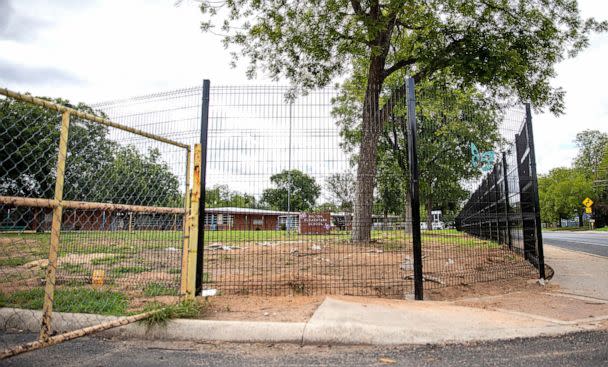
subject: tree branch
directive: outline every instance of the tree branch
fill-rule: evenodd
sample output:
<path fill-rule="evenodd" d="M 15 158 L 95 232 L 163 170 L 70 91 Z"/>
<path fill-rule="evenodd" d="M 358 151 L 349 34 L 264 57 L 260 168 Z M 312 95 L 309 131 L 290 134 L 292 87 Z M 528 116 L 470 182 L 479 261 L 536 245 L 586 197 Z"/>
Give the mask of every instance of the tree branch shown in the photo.
<path fill-rule="evenodd" d="M 383 78 L 387 78 L 389 76 L 393 73 L 407 66 L 414 64 L 417 60 L 416 58 L 412 57 L 411 57 L 407 59 L 402 59 L 398 61 L 390 67 L 384 70 L 383 73 Z"/>
<path fill-rule="evenodd" d="M 359 0 L 351 0 L 351 5 L 353 9 L 357 15 L 362 16 L 366 15 L 361 6 L 361 4 Z"/>

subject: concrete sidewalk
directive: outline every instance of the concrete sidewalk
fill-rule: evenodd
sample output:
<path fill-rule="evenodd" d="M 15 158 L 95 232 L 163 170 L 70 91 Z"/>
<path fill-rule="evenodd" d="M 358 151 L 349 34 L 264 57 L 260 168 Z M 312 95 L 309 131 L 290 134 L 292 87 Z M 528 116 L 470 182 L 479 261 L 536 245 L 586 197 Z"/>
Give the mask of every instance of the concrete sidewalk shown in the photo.
<path fill-rule="evenodd" d="M 544 248 L 545 258 L 545 262 L 551 266 L 555 271 L 555 275 L 552 281 L 560 286 L 561 291 L 567 293 L 592 297 L 608 300 L 608 257 L 599 256 L 575 251 L 566 250 L 555 246 L 545 245 Z"/>

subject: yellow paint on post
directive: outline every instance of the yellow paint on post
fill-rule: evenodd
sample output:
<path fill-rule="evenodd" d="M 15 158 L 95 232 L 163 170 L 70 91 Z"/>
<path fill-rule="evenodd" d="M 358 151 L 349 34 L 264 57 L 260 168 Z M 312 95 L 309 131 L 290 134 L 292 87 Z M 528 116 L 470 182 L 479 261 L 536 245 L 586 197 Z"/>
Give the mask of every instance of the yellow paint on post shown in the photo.
<path fill-rule="evenodd" d="M 53 210 L 49 255 L 48 258 L 49 262 L 46 274 L 45 293 L 43 307 L 43 313 L 42 322 L 39 339 L 46 342 L 51 336 L 52 332 L 52 315 L 56 277 L 57 262 L 60 240 L 60 236 L 62 220 L 62 203 L 65 173 L 65 164 L 67 156 L 67 151 L 70 117 L 70 113 L 65 111 L 62 115 L 58 157 L 56 169 L 56 177 L 54 199 L 58 204 Z"/>
<path fill-rule="evenodd" d="M 181 273 L 180 293 L 182 296 L 187 294 L 187 283 L 188 275 L 187 271 L 188 267 L 189 235 L 190 197 L 191 194 L 190 189 L 190 177 L 191 155 L 191 150 L 187 148 L 186 157 L 185 185 L 184 202 L 183 233 L 183 246 L 182 250 Z"/>
<path fill-rule="evenodd" d="M 189 230 L 188 247 L 187 288 L 186 293 L 188 298 L 194 298 L 195 296 L 196 273 L 197 261 L 197 251 L 199 231 L 199 216 L 200 198 L 201 194 L 200 190 L 201 174 L 202 151 L 200 144 L 196 144 L 194 150 L 194 162 L 190 203 Z"/>
<path fill-rule="evenodd" d="M 101 269 L 98 269 L 93 271 L 92 276 L 92 284 L 94 288 L 99 288 L 104 285 L 105 281 L 105 271 Z"/>

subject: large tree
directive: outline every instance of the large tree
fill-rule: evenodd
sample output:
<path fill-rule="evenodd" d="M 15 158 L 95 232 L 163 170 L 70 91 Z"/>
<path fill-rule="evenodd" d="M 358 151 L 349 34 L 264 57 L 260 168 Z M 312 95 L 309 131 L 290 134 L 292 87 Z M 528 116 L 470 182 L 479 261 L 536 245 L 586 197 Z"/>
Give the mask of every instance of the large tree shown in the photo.
<path fill-rule="evenodd" d="M 600 173 L 599 170 L 600 165 L 606 153 L 608 153 L 608 133 L 604 133 L 597 130 L 584 130 L 576 135 L 575 142 L 579 149 L 578 154 L 574 162 L 575 167 L 581 169 L 591 177 L 595 177 Z"/>
<path fill-rule="evenodd" d="M 355 195 L 355 179 L 352 173 L 346 170 L 345 172 L 332 174 L 325 181 L 325 185 L 330 197 L 330 202 L 335 205 L 336 209 L 351 212 L 353 208 L 353 204 Z"/>
<path fill-rule="evenodd" d="M 321 192 L 321 188 L 316 182 L 314 178 L 298 170 L 286 170 L 274 175 L 269 178 L 275 187 L 264 190 L 261 201 L 264 204 L 276 210 L 290 211 L 310 211 L 315 205 L 315 203 Z"/>
<path fill-rule="evenodd" d="M 474 143 L 480 150 L 500 150 L 503 143 L 498 130 L 504 115 L 504 107 L 496 103 L 474 87 L 461 85 L 448 75 L 438 75 L 434 80 L 421 82 L 417 87 L 422 96 L 417 105 L 418 133 L 418 150 L 420 181 L 420 197 L 425 209 L 428 228 L 432 228 L 432 209 L 453 210 L 469 195 L 461 183 L 465 180 L 474 178 L 482 174 L 479 169 L 471 165 L 470 143 Z M 386 122 L 380 135 L 377 156 L 378 165 L 377 190 L 380 199 L 379 203 L 385 203 L 386 214 L 398 208 L 404 208 L 406 224 L 411 222 L 409 195 L 408 132 L 406 120 L 407 114 L 403 99 L 395 103 L 394 112 Z M 334 112 L 337 117 L 343 139 L 343 148 L 348 152 L 355 152 L 362 138 L 360 120 L 357 115 L 364 98 L 355 88 L 348 87 L 353 84 L 361 84 L 360 78 L 365 78 L 364 74 L 355 73 L 355 77 L 346 82 L 337 100 Z M 401 83 L 400 79 L 387 80 L 387 87 L 397 88 Z"/>
<path fill-rule="evenodd" d="M 596 220 L 596 224 L 599 228 L 608 225 L 608 149 L 605 148 L 604 155 L 597 171 L 597 175 L 594 179 L 594 186 L 598 194 L 598 199 L 594 205 L 594 217 Z"/>
<path fill-rule="evenodd" d="M 2 150 L 0 161 L 0 195 L 48 198 L 53 198 L 56 166 L 59 143 L 61 116 L 58 112 L 9 98 L 2 98 L 0 102 L 0 146 Z M 74 199 L 77 191 L 83 191 L 88 177 L 111 160 L 111 151 L 115 145 L 107 137 L 107 127 L 91 123 L 73 117 L 69 132 L 67 165 L 66 166 L 66 181 L 64 192 L 65 198 Z M 91 108 L 83 104 L 78 104 L 75 108 L 84 112 L 92 112 Z M 43 98 L 61 104 L 69 105 L 68 101 L 60 99 Z"/>
<path fill-rule="evenodd" d="M 531 102 L 538 108 L 547 107 L 556 114 L 563 111 L 563 90 L 551 86 L 550 81 L 555 74 L 555 64 L 568 56 L 573 56 L 589 44 L 588 36 L 591 31 L 605 31 L 607 24 L 581 18 L 576 0 L 324 0 L 303 1 L 283 0 L 235 0 L 225 1 L 203 0 L 201 6 L 204 17 L 202 30 L 224 34 L 225 46 L 236 46 L 238 52 L 233 52 L 235 63 L 241 55 L 250 60 L 248 75 L 253 76 L 259 67 L 275 78 L 286 77 L 297 87 L 308 89 L 327 85 L 335 78 L 351 71 L 354 63 L 363 63 L 366 68 L 366 84 L 360 86 L 364 93 L 357 179 L 355 211 L 354 241 L 370 240 L 371 219 L 378 138 L 382 130 L 380 125 L 381 93 L 386 79 L 401 71 L 420 81 L 447 70 L 464 84 L 483 86 L 487 92 L 498 97 L 512 95 Z"/>
<path fill-rule="evenodd" d="M 242 194 L 236 191 L 231 190 L 228 185 L 216 185 L 210 189 L 206 189 L 205 200 L 207 208 L 222 207 L 255 208 L 257 204 L 254 195 Z"/>

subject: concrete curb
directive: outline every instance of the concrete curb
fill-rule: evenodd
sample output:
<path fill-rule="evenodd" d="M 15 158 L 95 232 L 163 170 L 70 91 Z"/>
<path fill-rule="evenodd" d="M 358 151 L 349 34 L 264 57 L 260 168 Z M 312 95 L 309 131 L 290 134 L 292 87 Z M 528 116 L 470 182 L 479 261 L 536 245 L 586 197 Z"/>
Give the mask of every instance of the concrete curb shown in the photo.
<path fill-rule="evenodd" d="M 177 319 L 169 321 L 165 326 L 149 327 L 142 323 L 135 323 L 104 331 L 102 335 L 107 336 L 130 338 L 149 339 L 204 341 L 262 342 L 289 343 L 301 343 L 306 323 L 256 322 L 225 321 Z M 42 318 L 42 311 L 8 308 L 0 308 L 0 330 L 15 329 L 34 333 L 39 331 Z M 54 312 L 53 317 L 53 329 L 59 332 L 69 331 L 116 319 L 119 317 L 72 313 L 66 313 Z"/>
<path fill-rule="evenodd" d="M 362 322 L 352 322 L 321 320 L 312 320 L 306 323 L 256 322 L 197 320 L 178 319 L 170 321 L 166 326 L 148 328 L 145 324 L 140 323 L 132 324 L 105 331 L 100 335 L 111 337 L 150 340 L 175 340 L 200 342 L 215 341 L 256 343 L 254 342 L 276 343 L 319 344 L 374 345 L 433 344 L 442 344 L 494 340 L 503 340 L 515 338 L 565 334 L 572 332 L 594 329 L 598 327 L 597 323 L 570 325 L 550 323 L 529 328 L 503 328 L 490 333 L 479 331 L 474 327 L 468 330 L 463 330 L 456 335 L 440 335 L 434 330 L 419 328 L 415 329 L 367 324 Z M 16 329 L 31 332 L 39 332 L 41 311 L 5 308 L 0 308 L 0 329 Z M 60 332 L 77 329 L 117 318 L 115 317 L 69 313 L 55 313 L 54 328 Z"/>

